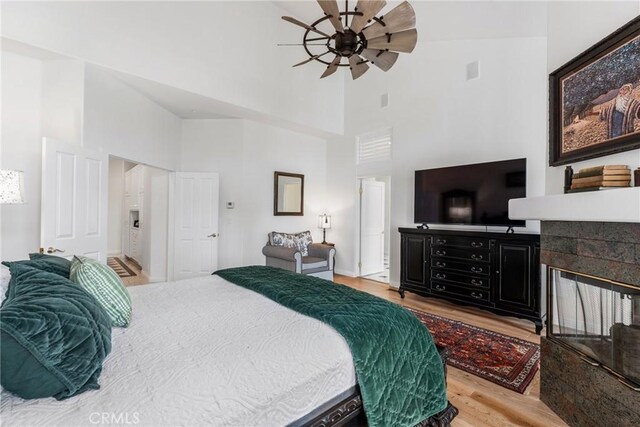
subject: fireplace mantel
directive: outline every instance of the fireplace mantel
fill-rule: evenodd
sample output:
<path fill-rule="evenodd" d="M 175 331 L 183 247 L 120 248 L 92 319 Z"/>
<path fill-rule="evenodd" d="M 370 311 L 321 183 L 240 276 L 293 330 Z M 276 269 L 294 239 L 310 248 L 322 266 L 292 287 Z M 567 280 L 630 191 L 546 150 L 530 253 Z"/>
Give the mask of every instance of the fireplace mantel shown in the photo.
<path fill-rule="evenodd" d="M 567 221 L 629 222 L 640 222 L 640 187 L 626 188 L 567 194 L 552 195 L 514 199 L 509 201 L 509 218 L 516 220 Z"/>

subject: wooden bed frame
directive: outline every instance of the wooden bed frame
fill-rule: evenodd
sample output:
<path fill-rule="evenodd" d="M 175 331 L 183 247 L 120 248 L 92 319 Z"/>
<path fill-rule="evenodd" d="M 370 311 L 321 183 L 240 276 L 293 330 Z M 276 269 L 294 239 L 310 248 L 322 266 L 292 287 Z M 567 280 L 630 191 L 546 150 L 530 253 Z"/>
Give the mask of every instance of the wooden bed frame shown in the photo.
<path fill-rule="evenodd" d="M 357 386 L 355 392 L 339 402 L 308 422 L 303 424 L 304 427 L 360 427 L 367 426 L 367 422 L 359 389 Z M 416 425 L 415 427 L 449 427 L 452 421 L 459 413 L 457 408 L 449 402 L 447 406 L 444 410 Z M 446 365 L 448 357 L 448 351 L 443 347 L 437 346 L 440 357 L 443 364 L 446 381 L 447 371 Z"/>

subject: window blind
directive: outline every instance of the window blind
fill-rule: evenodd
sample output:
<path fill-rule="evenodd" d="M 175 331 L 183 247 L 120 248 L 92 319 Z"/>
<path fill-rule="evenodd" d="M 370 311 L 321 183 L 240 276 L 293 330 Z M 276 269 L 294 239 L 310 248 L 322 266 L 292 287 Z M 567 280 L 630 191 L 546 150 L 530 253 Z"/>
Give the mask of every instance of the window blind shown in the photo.
<path fill-rule="evenodd" d="M 363 135 L 358 137 L 357 150 L 357 163 L 360 164 L 391 159 L 391 130 L 389 129 L 382 132 L 377 132 L 373 134 Z"/>

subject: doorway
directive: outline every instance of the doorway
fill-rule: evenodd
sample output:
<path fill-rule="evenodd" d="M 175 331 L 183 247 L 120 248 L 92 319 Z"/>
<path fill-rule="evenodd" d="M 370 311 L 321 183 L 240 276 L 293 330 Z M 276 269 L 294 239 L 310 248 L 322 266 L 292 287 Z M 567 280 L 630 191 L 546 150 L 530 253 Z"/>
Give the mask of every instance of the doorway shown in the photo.
<path fill-rule="evenodd" d="M 168 211 L 169 171 L 115 157 L 109 156 L 109 187 L 108 210 L 108 265 L 116 271 L 126 286 L 140 285 L 152 282 L 165 281 L 167 277 Z"/>
<path fill-rule="evenodd" d="M 390 246 L 390 192 L 391 184 L 389 176 L 377 176 L 375 177 L 360 178 L 358 182 L 360 206 L 359 225 L 359 276 L 371 280 L 388 284 L 390 280 L 390 266 L 389 262 Z"/>

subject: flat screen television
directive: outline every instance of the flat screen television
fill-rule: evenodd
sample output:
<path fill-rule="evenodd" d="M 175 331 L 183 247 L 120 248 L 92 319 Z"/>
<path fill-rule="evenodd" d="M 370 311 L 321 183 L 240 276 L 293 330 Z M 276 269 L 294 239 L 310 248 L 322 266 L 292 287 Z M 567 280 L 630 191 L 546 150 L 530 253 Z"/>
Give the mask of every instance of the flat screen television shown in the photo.
<path fill-rule="evenodd" d="M 457 224 L 495 226 L 525 226 L 525 221 L 510 220 L 508 216 L 508 203 L 510 199 L 526 197 L 526 159 L 509 160 L 415 171 L 415 189 L 414 222 L 425 224 Z"/>

